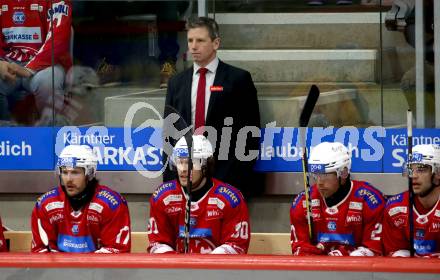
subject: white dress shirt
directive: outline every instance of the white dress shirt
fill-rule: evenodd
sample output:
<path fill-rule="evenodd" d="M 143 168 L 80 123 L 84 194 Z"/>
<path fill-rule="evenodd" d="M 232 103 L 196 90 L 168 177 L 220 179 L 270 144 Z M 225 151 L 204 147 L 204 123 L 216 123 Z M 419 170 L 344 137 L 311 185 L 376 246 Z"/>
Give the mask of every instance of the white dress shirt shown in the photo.
<path fill-rule="evenodd" d="M 217 68 L 218 68 L 219 60 L 216 56 L 206 67 L 208 70 L 206 74 L 205 102 L 205 122 L 206 120 L 207 114 L 211 93 L 211 86 L 213 85 Z M 198 84 L 200 75 L 198 71 L 201 67 L 194 62 L 193 68 L 194 70 L 192 78 L 191 99 L 191 121 L 194 126 L 195 122 L 195 113 L 196 109 L 197 91 Z"/>

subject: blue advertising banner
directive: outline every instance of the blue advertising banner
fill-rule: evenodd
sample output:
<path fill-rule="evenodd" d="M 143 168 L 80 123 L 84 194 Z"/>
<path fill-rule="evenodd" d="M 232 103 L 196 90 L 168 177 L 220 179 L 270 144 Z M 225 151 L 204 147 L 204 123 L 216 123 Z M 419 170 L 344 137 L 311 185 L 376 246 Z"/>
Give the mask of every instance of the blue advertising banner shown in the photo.
<path fill-rule="evenodd" d="M 66 145 L 75 144 L 84 144 L 92 146 L 98 157 L 99 164 L 98 170 L 120 171 L 161 172 L 162 166 L 162 130 L 149 127 L 140 129 L 126 128 L 93 127 L 79 128 L 74 126 L 58 128 L 0 128 L 0 170 L 53 170 L 58 155 Z M 336 141 L 341 142 L 348 147 L 352 154 L 352 172 L 381 173 L 400 173 L 406 157 L 406 129 L 385 129 L 381 127 L 360 128 L 350 127 L 336 128 L 307 128 L 307 146 L 309 150 L 323 141 Z M 261 130 L 261 141 L 259 157 L 257 161 L 256 170 L 263 172 L 298 172 L 302 170 L 301 159 L 302 150 L 299 144 L 297 128 L 284 128 L 272 127 Z M 414 129 L 414 144 L 440 144 L 440 129 Z"/>

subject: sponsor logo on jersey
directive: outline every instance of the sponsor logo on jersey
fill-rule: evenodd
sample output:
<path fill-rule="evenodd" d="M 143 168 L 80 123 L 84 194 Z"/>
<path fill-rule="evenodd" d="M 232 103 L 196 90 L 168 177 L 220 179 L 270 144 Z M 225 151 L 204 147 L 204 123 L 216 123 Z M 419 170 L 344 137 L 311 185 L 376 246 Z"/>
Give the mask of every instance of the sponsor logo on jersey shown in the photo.
<path fill-rule="evenodd" d="M 58 188 L 55 188 L 50 191 L 44 194 L 37 199 L 37 203 L 38 207 L 41 207 L 41 204 L 46 200 L 49 198 L 58 196 Z"/>
<path fill-rule="evenodd" d="M 212 230 L 209 228 L 195 228 L 195 227 L 190 229 L 190 237 L 193 238 L 211 238 L 212 236 Z M 185 237 L 184 230 L 184 226 L 179 226 L 179 238 L 183 238 Z"/>
<path fill-rule="evenodd" d="M 301 200 L 304 195 L 304 192 L 302 192 L 298 194 L 295 198 L 292 203 L 292 209 L 296 208 L 297 205 Z M 306 201 L 303 201 L 303 205 L 305 202 Z"/>
<path fill-rule="evenodd" d="M 89 206 L 89 209 L 93 210 L 99 213 L 102 213 L 104 207 L 101 205 L 95 202 L 91 202 Z"/>
<path fill-rule="evenodd" d="M 240 197 L 237 192 L 230 187 L 224 186 L 219 186 L 215 191 L 216 194 L 219 194 L 226 198 L 230 203 L 232 207 L 233 208 L 237 207 L 240 203 L 241 201 Z"/>
<path fill-rule="evenodd" d="M 94 223 L 98 223 L 99 222 L 99 218 L 95 215 L 87 215 L 87 220 Z"/>
<path fill-rule="evenodd" d="M 170 183 L 165 183 L 158 187 L 154 192 L 152 196 L 153 197 L 153 201 L 155 202 L 166 192 L 171 190 L 175 190 L 176 189 L 176 185 L 175 182 L 168 182 Z"/>
<path fill-rule="evenodd" d="M 363 199 L 371 209 L 375 209 L 381 205 L 382 204 L 382 200 L 378 194 L 374 192 L 371 189 L 360 187 L 355 194 L 356 197 L 359 197 Z"/>
<path fill-rule="evenodd" d="M 72 233 L 75 235 L 77 235 L 79 232 L 79 226 L 78 224 L 74 224 L 71 229 Z"/>
<path fill-rule="evenodd" d="M 53 224 L 54 223 L 64 218 L 64 215 L 61 213 L 57 213 L 55 214 L 50 216 L 49 221 L 49 223 Z"/>
<path fill-rule="evenodd" d="M 65 3 L 66 2 L 62 1 L 61 2 L 54 4 L 54 7 L 53 12 L 52 9 L 48 9 L 48 15 L 47 19 L 50 20 L 50 17 L 51 13 L 53 13 L 55 18 L 56 15 L 63 15 L 67 16 L 69 12 L 69 6 L 65 5 Z"/>
<path fill-rule="evenodd" d="M 436 241 L 434 240 L 423 240 L 415 239 L 414 242 L 414 246 L 415 250 L 418 255 L 426 255 L 434 253 L 436 249 Z"/>
<path fill-rule="evenodd" d="M 206 217 L 207 220 L 212 219 L 214 219 L 220 217 L 222 213 L 220 213 L 222 212 L 216 209 L 211 209 L 213 210 L 207 210 Z"/>
<path fill-rule="evenodd" d="M 199 206 L 198 202 L 191 202 L 191 211 L 195 211 L 199 209 Z"/>
<path fill-rule="evenodd" d="M 39 9 L 39 5 L 37 4 L 31 4 L 30 6 L 30 10 L 34 10 L 38 11 Z"/>
<path fill-rule="evenodd" d="M 56 202 L 51 202 L 46 205 L 45 208 L 48 212 L 49 211 L 56 209 L 63 209 L 64 207 L 64 202 L 60 201 L 54 201 Z"/>
<path fill-rule="evenodd" d="M 360 215 L 347 215 L 346 220 L 347 223 L 355 223 L 355 224 L 363 222 L 362 221 L 362 216 Z"/>
<path fill-rule="evenodd" d="M 113 210 L 114 210 L 118 207 L 121 202 L 120 197 L 115 194 L 107 190 L 101 190 L 96 197 L 104 202 Z"/>
<path fill-rule="evenodd" d="M 399 206 L 391 208 L 388 212 L 389 216 L 391 216 L 391 217 L 400 213 L 406 214 L 408 209 L 407 208 L 406 206 Z"/>
<path fill-rule="evenodd" d="M 415 233 L 415 237 L 419 239 L 423 239 L 425 236 L 425 231 L 422 229 L 417 229 Z"/>
<path fill-rule="evenodd" d="M 12 27 L 8 28 L 3 28 L 2 31 L 6 43 L 42 43 L 41 36 L 41 29 L 38 27 Z"/>
<path fill-rule="evenodd" d="M 183 196 L 180 194 L 178 195 L 172 194 L 165 197 L 165 199 L 163 201 L 165 205 L 167 205 L 171 203 L 172 202 L 179 202 L 183 200 Z"/>
<path fill-rule="evenodd" d="M 333 242 L 346 245 L 350 245 L 354 246 L 355 245 L 354 240 L 354 238 L 352 234 L 346 234 L 330 233 L 326 233 L 318 232 L 318 242 L 324 243 L 328 243 Z"/>
<path fill-rule="evenodd" d="M 359 202 L 357 202 L 351 201 L 349 204 L 349 209 L 357 210 L 361 211 L 363 208 L 363 204 Z"/>
<path fill-rule="evenodd" d="M 8 5 L 2 5 L 2 9 L 1 9 L 3 12 L 8 11 Z"/>
<path fill-rule="evenodd" d="M 439 217 L 440 217 L 440 210 L 435 210 L 435 212 L 434 216 Z"/>
<path fill-rule="evenodd" d="M 92 252 L 96 250 L 96 249 L 95 245 L 91 236 L 76 236 L 64 235 L 60 234 L 58 237 L 57 244 L 60 251 L 64 252 L 83 253 Z"/>
<path fill-rule="evenodd" d="M 309 172 L 314 173 L 325 173 L 325 165 L 323 164 L 309 164 Z"/>
<path fill-rule="evenodd" d="M 165 212 L 168 214 L 176 214 L 182 211 L 182 208 L 180 208 L 182 207 L 173 206 L 165 208 Z"/>
<path fill-rule="evenodd" d="M 331 207 L 326 208 L 325 212 L 326 210 L 326 214 L 327 213 L 331 215 L 337 214 L 338 212 L 338 208 L 335 206 Z"/>
<path fill-rule="evenodd" d="M 312 199 L 311 204 L 312 207 L 319 207 L 320 205 L 320 200 L 318 199 Z"/>
<path fill-rule="evenodd" d="M 403 196 L 402 194 L 398 194 L 398 195 L 393 196 L 389 198 L 388 199 L 386 204 L 387 206 L 398 202 L 402 202 L 403 200 Z"/>
<path fill-rule="evenodd" d="M 335 221 L 329 221 L 327 225 L 327 229 L 330 231 L 336 231 L 337 227 L 337 225 Z"/>
<path fill-rule="evenodd" d="M 416 218 L 416 222 L 420 224 L 425 224 L 429 221 L 426 215 L 422 215 L 420 216 L 419 216 Z"/>
<path fill-rule="evenodd" d="M 208 201 L 208 205 L 218 205 L 216 206 L 220 209 L 224 209 L 225 205 L 225 203 L 219 199 L 215 197 L 216 198 L 209 198 Z"/>
<path fill-rule="evenodd" d="M 12 16 L 12 21 L 13 19 L 14 24 L 19 25 L 24 24 L 25 20 L 26 20 L 26 16 L 24 12 L 22 11 L 15 11 Z"/>
<path fill-rule="evenodd" d="M 440 227 L 440 222 L 433 222 L 432 225 L 433 232 L 435 232 L 439 231 Z"/>
<path fill-rule="evenodd" d="M 393 222 L 396 227 L 399 227 L 403 225 L 406 225 L 406 219 L 402 217 L 398 217 L 400 218 L 393 219 Z"/>

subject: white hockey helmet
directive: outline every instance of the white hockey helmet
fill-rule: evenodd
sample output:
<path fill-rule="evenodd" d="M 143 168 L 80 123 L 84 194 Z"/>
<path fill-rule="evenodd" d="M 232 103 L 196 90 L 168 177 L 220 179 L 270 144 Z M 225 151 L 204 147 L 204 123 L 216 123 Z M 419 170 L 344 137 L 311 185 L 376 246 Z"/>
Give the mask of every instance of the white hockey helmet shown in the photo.
<path fill-rule="evenodd" d="M 432 167 L 432 173 L 436 173 L 440 172 L 440 147 L 439 145 L 429 144 L 420 144 L 422 145 L 417 145 L 413 147 L 412 152 L 412 159 L 410 163 L 408 164 L 418 164 L 416 163 L 428 165 Z"/>
<path fill-rule="evenodd" d="M 207 159 L 213 156 L 213 148 L 211 144 L 207 138 L 202 135 L 192 135 L 193 143 L 193 155 L 192 153 L 193 168 L 197 170 L 201 170 L 203 166 L 205 166 L 207 162 Z M 185 137 L 181 137 L 173 149 L 173 153 L 171 159 L 172 164 L 177 167 L 179 159 L 188 158 L 189 154 L 187 143 Z"/>
<path fill-rule="evenodd" d="M 351 167 L 351 156 L 348 150 L 342 143 L 336 142 L 323 142 L 315 146 L 311 151 L 310 156 L 308 160 L 309 168 L 309 172 L 314 173 L 327 173 L 336 172 L 338 177 L 340 176 L 342 171 L 346 168 L 349 174 Z"/>
<path fill-rule="evenodd" d="M 84 145 L 69 145 L 62 150 L 57 163 L 57 171 L 60 175 L 61 167 L 67 167 L 74 168 L 79 167 L 84 168 L 85 174 L 90 180 L 95 177 L 96 173 L 97 165 L 98 161 L 96 156 L 90 146 Z"/>

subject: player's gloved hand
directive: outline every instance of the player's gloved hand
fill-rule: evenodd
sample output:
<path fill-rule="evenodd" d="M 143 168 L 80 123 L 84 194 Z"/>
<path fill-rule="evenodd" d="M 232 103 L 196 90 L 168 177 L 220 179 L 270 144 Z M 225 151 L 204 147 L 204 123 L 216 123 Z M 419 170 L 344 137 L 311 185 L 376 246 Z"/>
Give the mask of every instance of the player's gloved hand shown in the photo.
<path fill-rule="evenodd" d="M 391 255 L 391 257 L 410 257 L 410 253 L 409 250 L 400 250 L 393 252 Z"/>
<path fill-rule="evenodd" d="M 350 256 L 373 256 L 375 255 L 374 252 L 367 248 L 360 246 L 355 250 L 349 253 Z"/>
<path fill-rule="evenodd" d="M 319 246 L 320 247 L 309 244 L 305 243 L 303 244 L 295 250 L 294 255 L 297 256 L 319 255 L 321 255 L 325 253 L 323 249 L 323 247 Z"/>
<path fill-rule="evenodd" d="M 338 246 L 337 246 L 332 250 L 328 253 L 328 256 L 349 256 L 350 253 L 345 246 L 341 245 L 340 245 Z"/>

